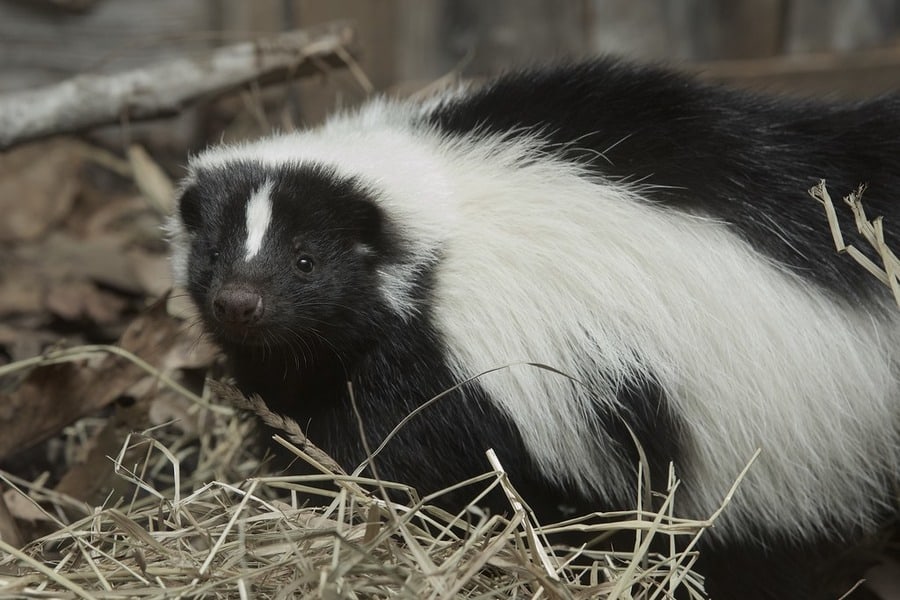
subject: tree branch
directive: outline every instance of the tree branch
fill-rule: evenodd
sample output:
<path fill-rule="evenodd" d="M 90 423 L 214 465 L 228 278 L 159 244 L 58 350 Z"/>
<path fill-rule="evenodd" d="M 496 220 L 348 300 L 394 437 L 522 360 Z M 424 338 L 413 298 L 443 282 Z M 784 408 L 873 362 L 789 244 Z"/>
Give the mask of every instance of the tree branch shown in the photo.
<path fill-rule="evenodd" d="M 198 99 L 218 96 L 252 81 L 302 76 L 320 72 L 322 66 L 341 66 L 355 43 L 355 31 L 346 23 L 337 23 L 315 30 L 295 30 L 271 37 L 219 48 L 202 58 L 183 58 L 113 75 L 81 75 L 53 85 L 0 96 L 0 150 L 22 142 L 61 133 L 66 133 L 118 122 L 122 119 L 141 120 L 175 113 Z"/>

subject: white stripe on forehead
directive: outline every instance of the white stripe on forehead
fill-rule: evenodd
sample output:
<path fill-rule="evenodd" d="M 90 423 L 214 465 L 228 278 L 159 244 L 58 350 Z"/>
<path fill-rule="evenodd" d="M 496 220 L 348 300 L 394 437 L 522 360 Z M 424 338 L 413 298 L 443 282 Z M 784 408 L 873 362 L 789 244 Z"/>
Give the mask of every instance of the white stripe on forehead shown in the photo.
<path fill-rule="evenodd" d="M 271 223 L 272 207 L 271 195 L 273 184 L 271 180 L 267 181 L 251 195 L 246 208 L 246 226 L 247 236 L 245 244 L 245 261 L 250 261 L 260 251 L 264 237 Z"/>

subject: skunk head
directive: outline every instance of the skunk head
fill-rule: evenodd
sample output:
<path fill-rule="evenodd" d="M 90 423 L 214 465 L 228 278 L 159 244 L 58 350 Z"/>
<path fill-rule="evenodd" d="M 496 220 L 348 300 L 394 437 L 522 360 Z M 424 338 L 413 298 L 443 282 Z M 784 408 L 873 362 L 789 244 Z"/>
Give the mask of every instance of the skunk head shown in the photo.
<path fill-rule="evenodd" d="M 185 287 L 198 307 L 206 328 L 218 342 L 270 348 L 292 347 L 301 353 L 324 344 L 340 354 L 342 344 L 359 343 L 359 333 L 374 322 L 378 302 L 377 275 L 380 263 L 392 254 L 383 216 L 364 186 L 315 164 L 265 165 L 248 160 L 235 160 L 194 169 L 184 186 L 175 223 L 171 227 L 175 244 L 175 272 L 180 284 Z"/>

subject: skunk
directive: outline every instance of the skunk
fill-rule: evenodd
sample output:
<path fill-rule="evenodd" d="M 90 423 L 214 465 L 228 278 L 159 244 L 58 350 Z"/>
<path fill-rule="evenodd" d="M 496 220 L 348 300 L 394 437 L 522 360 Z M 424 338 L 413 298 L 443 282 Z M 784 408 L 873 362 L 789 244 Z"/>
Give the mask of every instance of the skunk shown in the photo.
<path fill-rule="evenodd" d="M 758 448 L 762 452 L 705 542 L 705 568 L 712 597 L 791 597 L 814 597 L 816 560 L 837 545 L 869 534 L 893 514 L 898 457 L 900 316 L 887 288 L 846 256 L 836 254 L 823 209 L 806 192 L 822 177 L 837 194 L 867 181 L 866 209 L 900 224 L 900 98 L 888 97 L 854 105 L 776 98 L 705 84 L 666 69 L 604 59 L 510 72 L 478 88 L 460 87 L 423 102 L 380 99 L 331 119 L 317 129 L 208 148 L 191 159 L 171 228 L 174 278 L 194 299 L 206 329 L 227 354 L 240 387 L 301 424 L 313 441 L 349 469 L 359 465 L 407 414 L 442 392 L 449 392 L 408 422 L 375 459 L 379 477 L 406 482 L 426 494 L 490 470 L 484 452 L 493 447 L 516 488 L 545 520 L 565 512 L 634 508 L 642 455 L 655 489 L 664 489 L 670 464 L 682 482 L 675 503 L 678 515 L 702 519 L 713 513 Z M 463 490 L 443 501 L 458 506 L 476 492 Z M 487 499 L 488 509 L 507 510 L 502 498 Z M 841 221 L 852 242 L 852 218 Z"/>

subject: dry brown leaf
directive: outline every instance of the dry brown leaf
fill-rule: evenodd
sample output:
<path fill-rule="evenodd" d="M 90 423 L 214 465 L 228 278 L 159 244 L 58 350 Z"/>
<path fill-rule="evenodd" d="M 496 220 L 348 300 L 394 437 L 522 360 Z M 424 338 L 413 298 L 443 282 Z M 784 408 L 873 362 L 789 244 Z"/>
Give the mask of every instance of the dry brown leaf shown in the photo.
<path fill-rule="evenodd" d="M 2 495 L 0 495 L 0 539 L 14 547 L 18 548 L 22 546 L 23 539 L 15 520 Z"/>
<path fill-rule="evenodd" d="M 55 315 L 66 321 L 88 321 L 102 325 L 112 324 L 120 320 L 123 313 L 128 307 L 128 302 L 120 296 L 100 289 L 95 285 L 85 280 L 56 282 L 51 286 L 46 297 L 46 308 Z"/>
<path fill-rule="evenodd" d="M 13 517 L 21 521 L 33 522 L 44 521 L 50 521 L 51 517 L 41 510 L 33 500 L 24 495 L 19 490 L 13 489 L 8 489 L 2 495 L 3 501 Z"/>
<path fill-rule="evenodd" d="M 34 323 L 27 320 L 23 323 L 16 322 L 12 325 L 0 324 L 0 346 L 11 360 L 7 362 L 14 362 L 38 355 L 47 348 L 52 346 L 60 340 L 58 334 L 41 329 Z"/>
<path fill-rule="evenodd" d="M 91 440 L 89 450 L 83 462 L 72 465 L 55 487 L 55 491 L 91 505 L 101 505 L 112 493 L 114 498 L 124 493 L 128 486 L 128 482 L 117 476 L 114 471 L 114 462 L 109 458 L 117 455 L 129 433 L 146 429 L 150 425 L 149 410 L 153 397 L 151 393 L 136 399 L 130 406 L 117 405 L 113 415 Z M 132 448 L 126 453 L 124 464 L 140 463 L 140 458 L 146 451 L 143 447 Z"/>
<path fill-rule="evenodd" d="M 167 309 L 170 314 L 183 320 L 190 323 L 200 323 L 200 317 L 197 308 L 188 296 L 187 292 L 179 288 L 174 288 L 169 297 Z"/>
<path fill-rule="evenodd" d="M 135 276 L 145 295 L 153 298 L 160 297 L 172 287 L 171 271 L 168 256 L 148 252 L 138 249 L 131 249 L 125 254 L 131 265 Z"/>
<path fill-rule="evenodd" d="M 87 239 L 78 239 L 64 233 L 55 233 L 48 237 L 43 243 L 19 247 L 14 253 L 32 269 L 49 279 L 87 279 L 105 286 L 131 294 L 138 295 L 144 290 L 125 252 L 128 241 L 127 233 L 113 234 Z"/>
<path fill-rule="evenodd" d="M 80 188 L 78 174 L 83 162 L 77 150 L 77 144 L 70 140 L 59 139 L 51 141 L 31 144 L 0 154 L 0 213 L 3 217 L 0 221 L 0 242 L 19 242 L 37 239 L 69 213 Z"/>
<path fill-rule="evenodd" d="M 0 260 L 3 266 L 0 270 L 0 320 L 15 315 L 41 312 L 46 288 L 46 280 L 39 270 L 13 256 L 0 254 Z"/>
<path fill-rule="evenodd" d="M 197 435 L 203 431 L 208 422 L 210 416 L 208 412 L 201 412 L 190 410 L 194 405 L 190 400 L 179 394 L 163 390 L 153 398 L 149 411 L 149 424 L 153 426 L 171 422 L 178 429 L 188 434 Z"/>
<path fill-rule="evenodd" d="M 58 433 L 62 428 L 75 420 L 110 404 L 145 374 L 143 369 L 121 356 L 109 354 L 95 361 L 68 362 L 39 366 L 30 371 L 21 384 L 14 392 L 0 395 L 0 460 Z M 189 335 L 181 322 L 167 315 L 163 299 L 133 321 L 123 334 L 119 345 L 152 365 L 160 365 L 174 342 L 180 336 Z"/>
<path fill-rule="evenodd" d="M 0 270 L 0 317 L 21 314 L 40 314 L 48 311 L 68 321 L 86 319 L 104 324 L 119 319 L 128 302 L 128 298 L 112 291 L 98 289 L 97 285 L 123 292 L 130 296 L 155 298 L 163 295 L 172 285 L 167 256 L 135 247 L 127 250 L 125 237 L 113 235 L 81 240 L 62 234 L 53 234 L 44 243 L 21 246 L 10 255 L 0 256 L 3 266 Z"/>
<path fill-rule="evenodd" d="M 79 239 L 92 239 L 109 235 L 122 236 L 124 245 L 133 246 L 151 245 L 158 248 L 160 254 L 164 253 L 162 238 L 163 217 L 149 207 L 145 199 L 134 192 L 130 186 L 124 190 L 107 186 L 97 187 L 87 181 L 79 197 L 78 208 L 65 223 L 65 231 Z"/>
<path fill-rule="evenodd" d="M 127 228 L 129 224 L 134 222 L 147 212 L 146 204 L 140 197 L 133 194 L 112 193 L 108 190 L 95 189 L 88 186 L 83 193 L 85 209 L 80 215 L 81 221 L 73 220 L 67 224 L 67 229 L 80 237 L 91 238 Z"/>
<path fill-rule="evenodd" d="M 135 144 L 128 147 L 128 159 L 131 164 L 135 182 L 150 205 L 160 214 L 164 215 L 171 214 L 174 209 L 175 187 L 171 180 L 161 168 L 146 151 L 143 147 Z"/>
<path fill-rule="evenodd" d="M 205 369 L 211 366 L 220 355 L 220 350 L 202 334 L 199 327 L 193 327 L 185 322 L 183 332 L 176 338 L 172 339 L 169 347 L 161 362 L 161 368 L 166 371 L 173 371 L 177 369 Z"/>

